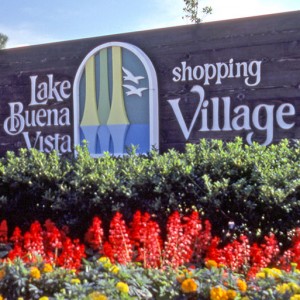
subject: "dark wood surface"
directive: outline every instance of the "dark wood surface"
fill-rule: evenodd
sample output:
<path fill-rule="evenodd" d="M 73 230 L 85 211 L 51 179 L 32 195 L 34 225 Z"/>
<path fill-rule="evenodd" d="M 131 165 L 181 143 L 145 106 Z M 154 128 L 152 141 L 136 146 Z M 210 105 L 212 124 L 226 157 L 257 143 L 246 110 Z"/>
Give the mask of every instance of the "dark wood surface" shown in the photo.
<path fill-rule="evenodd" d="M 137 46 L 146 53 L 154 65 L 158 79 L 160 148 L 162 152 L 172 147 L 179 149 L 183 149 L 186 142 L 197 142 L 202 138 L 220 138 L 226 140 L 231 140 L 236 136 L 246 137 L 249 131 L 215 132 L 201 132 L 197 130 L 200 120 L 196 120 L 195 127 L 187 141 L 184 137 L 172 109 L 167 100 L 181 98 L 180 107 L 187 124 L 189 125 L 197 104 L 197 100 L 190 90 L 193 86 L 198 84 L 204 87 L 206 99 L 227 96 L 231 98 L 232 109 L 238 105 L 248 105 L 251 111 L 259 104 L 275 105 L 275 109 L 283 103 L 290 103 L 295 107 L 296 115 L 290 119 L 296 123 L 292 129 L 284 130 L 275 125 L 273 142 L 278 142 L 281 138 L 300 139 L 300 11 L 241 19 L 207 23 L 124 34 L 92 38 L 4 50 L 0 50 L 0 156 L 8 150 L 16 150 L 21 147 L 25 147 L 24 139 L 20 135 L 14 136 L 7 135 L 3 129 L 3 124 L 9 113 L 9 102 L 22 102 L 26 108 L 30 100 L 30 76 L 37 75 L 41 78 L 45 78 L 47 74 L 53 74 L 56 80 L 69 80 L 72 84 L 77 70 L 83 59 L 93 48 L 104 43 L 113 41 L 126 42 Z M 250 87 L 245 85 L 243 79 L 224 79 L 222 84 L 205 86 L 200 81 L 180 82 L 172 82 L 172 71 L 174 67 L 179 66 L 181 61 L 185 61 L 192 66 L 201 65 L 208 63 L 227 62 L 231 57 L 237 62 L 249 62 L 253 60 L 262 61 L 261 70 L 261 82 L 256 86 Z M 59 130 L 64 134 L 73 135 L 73 126 L 42 129 L 45 134 L 50 134 Z M 49 101 L 49 108 L 59 108 L 67 106 L 70 110 L 72 119 L 72 98 L 65 103 L 59 103 L 55 101 Z M 265 138 L 264 131 L 254 130 L 255 141 L 262 142 Z M 29 134 L 34 135 L 39 128 L 34 128 Z"/>

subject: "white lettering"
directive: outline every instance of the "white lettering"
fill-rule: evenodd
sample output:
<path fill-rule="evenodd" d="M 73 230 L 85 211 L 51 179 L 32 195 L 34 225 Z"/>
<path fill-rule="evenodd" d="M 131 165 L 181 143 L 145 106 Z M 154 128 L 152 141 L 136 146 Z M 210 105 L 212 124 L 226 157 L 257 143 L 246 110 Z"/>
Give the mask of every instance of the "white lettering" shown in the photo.
<path fill-rule="evenodd" d="M 23 111 L 23 104 L 20 102 L 15 102 L 13 103 L 9 103 L 10 109 L 10 116 L 5 119 L 4 124 L 4 129 L 7 134 L 12 135 L 16 135 L 22 132 L 24 128 L 25 124 L 25 122 L 24 118 L 21 114 Z"/>
<path fill-rule="evenodd" d="M 175 67 L 172 72 L 174 76 L 173 79 L 174 82 L 176 82 L 180 81 L 181 77 L 181 68 L 179 67 Z"/>
<path fill-rule="evenodd" d="M 70 81 L 66 80 L 62 82 L 58 81 L 54 81 L 54 77 L 52 73 L 47 75 L 48 81 L 37 84 L 38 75 L 30 76 L 31 86 L 31 100 L 29 106 L 43 105 L 47 104 L 49 100 L 55 100 L 59 102 L 68 99 L 71 95 L 70 88 L 71 90 L 71 85 Z"/>
<path fill-rule="evenodd" d="M 175 82 L 195 81 L 196 80 L 198 81 L 203 80 L 203 85 L 209 85 L 213 83 L 217 85 L 222 84 L 223 80 L 230 78 L 244 78 L 245 85 L 250 86 L 256 86 L 260 83 L 261 79 L 261 67 L 262 61 L 240 62 L 234 62 L 233 57 L 227 62 L 218 62 L 214 64 L 208 63 L 203 65 L 198 65 L 194 66 L 188 65 L 186 61 L 182 61 L 180 67 L 178 66 L 173 68 L 172 71 L 173 76 L 172 79 Z"/>
<path fill-rule="evenodd" d="M 70 90 L 71 86 L 71 82 L 66 80 L 62 82 L 60 88 L 60 93 L 62 98 L 64 99 L 68 99 L 71 95 L 70 91 L 68 94 L 66 91 Z"/>
<path fill-rule="evenodd" d="M 35 148 L 43 152 L 49 153 L 54 150 L 59 152 L 60 153 L 64 153 L 71 152 L 71 137 L 68 135 L 62 135 L 58 133 L 52 134 L 54 135 L 49 135 L 43 136 L 41 131 L 37 131 L 34 136 L 30 136 L 28 132 L 23 132 L 22 134 L 24 138 L 26 145 L 27 149 Z"/>
<path fill-rule="evenodd" d="M 249 144 L 253 144 L 253 138 L 255 133 L 264 132 L 262 145 L 268 145 L 273 141 L 275 125 L 286 130 L 291 129 L 295 124 L 293 116 L 295 118 L 295 107 L 290 103 L 286 103 L 282 104 L 276 108 L 275 105 L 261 104 L 253 107 L 253 109 L 246 105 L 240 105 L 233 108 L 233 113 L 231 110 L 231 101 L 230 97 L 213 97 L 208 100 L 204 100 L 205 94 L 203 87 L 196 85 L 192 87 L 191 92 L 198 94 L 199 98 L 197 106 L 190 122 L 184 119 L 182 109 L 179 105 L 181 99 L 179 98 L 168 101 L 171 106 L 177 120 L 180 128 L 186 140 L 188 140 L 192 132 L 196 122 L 200 122 L 200 127 L 199 132 L 239 131 L 247 131 L 246 139 Z M 219 104 L 221 98 L 223 102 L 223 106 Z M 210 124 L 208 116 L 211 116 L 211 122 Z M 259 139 L 261 139 L 261 135 L 260 133 Z"/>
<path fill-rule="evenodd" d="M 191 92 L 198 93 L 199 97 L 199 103 L 194 114 L 192 121 L 189 128 L 187 128 L 187 126 L 182 115 L 182 113 L 179 107 L 179 104 L 180 98 L 171 100 L 168 100 L 174 112 L 180 127 L 184 135 L 185 139 L 188 139 L 193 128 L 196 120 L 201 108 L 202 104 L 204 100 L 204 89 L 200 86 L 194 86 L 191 90 Z"/>
<path fill-rule="evenodd" d="M 289 123 L 285 122 L 283 117 L 286 116 L 295 116 L 295 108 L 292 104 L 288 103 L 285 103 L 280 105 L 276 113 L 276 118 L 279 126 L 283 129 L 291 129 L 295 124 L 295 122 Z"/>
<path fill-rule="evenodd" d="M 249 130 L 251 129 L 250 124 L 250 110 L 248 106 L 244 105 L 241 105 L 234 108 L 234 112 L 237 114 L 232 120 L 232 126 L 234 130 Z M 241 110 L 241 114 L 240 112 Z"/>

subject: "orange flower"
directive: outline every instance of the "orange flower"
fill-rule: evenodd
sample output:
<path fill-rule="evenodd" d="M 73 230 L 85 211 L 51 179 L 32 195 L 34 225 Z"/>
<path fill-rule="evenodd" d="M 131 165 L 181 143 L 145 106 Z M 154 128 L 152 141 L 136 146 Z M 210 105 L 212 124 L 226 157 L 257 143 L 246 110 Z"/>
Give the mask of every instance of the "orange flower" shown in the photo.
<path fill-rule="evenodd" d="M 35 279 L 40 279 L 41 275 L 41 274 L 38 268 L 36 267 L 32 267 L 30 270 L 30 276 Z"/>
<path fill-rule="evenodd" d="M 182 289 L 183 293 L 191 293 L 196 292 L 198 287 L 196 282 L 191 278 L 187 278 L 189 279 L 186 279 L 182 282 L 181 287 L 181 291 Z"/>
<path fill-rule="evenodd" d="M 205 266 L 209 269 L 213 268 L 211 267 L 217 268 L 218 266 L 217 262 L 213 260 L 208 260 L 205 262 Z"/>
<path fill-rule="evenodd" d="M 213 287 L 212 289 L 211 287 L 210 294 L 210 299 L 213 300 L 228 300 L 229 298 L 226 290 L 221 287 Z"/>
<path fill-rule="evenodd" d="M 236 283 L 238 288 L 241 292 L 246 292 L 247 290 L 247 284 L 244 280 L 240 279 L 238 279 Z"/>
<path fill-rule="evenodd" d="M 0 272 L 0 280 L 1 280 L 5 277 L 6 273 L 4 269 L 1 269 Z"/>
<path fill-rule="evenodd" d="M 53 268 L 51 264 L 47 263 L 45 263 L 43 268 L 43 272 L 46 273 L 48 273 L 53 272 Z"/>
<path fill-rule="evenodd" d="M 238 293 L 234 290 L 229 289 L 228 291 L 227 289 L 227 292 L 228 300 L 234 300 L 236 298 L 237 294 Z"/>
<path fill-rule="evenodd" d="M 187 278 L 188 278 L 192 277 L 193 273 L 192 271 L 191 273 L 191 271 L 187 269 L 182 269 L 184 270 L 180 270 L 178 276 L 177 275 L 176 280 L 180 283 L 181 283 Z"/>

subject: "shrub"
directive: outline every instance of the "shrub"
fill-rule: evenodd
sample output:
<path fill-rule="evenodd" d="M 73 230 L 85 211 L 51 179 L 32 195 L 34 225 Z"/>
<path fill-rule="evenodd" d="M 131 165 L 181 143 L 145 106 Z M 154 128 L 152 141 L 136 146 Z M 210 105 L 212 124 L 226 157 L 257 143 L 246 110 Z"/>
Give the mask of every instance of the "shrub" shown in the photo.
<path fill-rule="evenodd" d="M 77 149 L 77 157 L 70 156 L 66 157 L 60 156 L 55 153 L 47 154 L 41 153 L 34 149 L 28 150 L 23 149 L 17 154 L 10 152 L 0 160 L 0 219 L 8 216 L 8 222 L 11 228 L 17 225 L 29 228 L 31 222 L 36 219 L 42 222 L 50 218 L 58 224 L 68 224 L 72 232 L 84 233 L 91 215 L 98 214 L 103 219 L 104 231 L 108 232 L 110 219 L 116 211 L 121 212 L 127 222 L 132 219 L 134 213 L 137 209 L 155 216 L 160 225 L 164 225 L 170 213 L 178 209 L 182 212 L 188 211 L 192 208 L 200 211 L 213 224 L 213 234 L 223 235 L 226 240 L 226 234 L 251 233 L 250 238 L 262 237 L 271 231 L 278 234 L 280 242 L 286 242 L 288 238 L 287 231 L 299 226 L 300 200 L 300 147 L 298 142 L 290 143 L 285 139 L 277 145 L 263 146 L 256 144 L 249 146 L 244 144 L 240 138 L 233 142 L 211 141 L 202 140 L 197 144 L 188 144 L 184 153 L 171 150 L 162 154 L 152 151 L 147 155 L 137 155 L 133 148 L 128 156 L 120 157 L 112 157 L 107 154 L 100 158 L 91 158 L 85 146 Z"/>

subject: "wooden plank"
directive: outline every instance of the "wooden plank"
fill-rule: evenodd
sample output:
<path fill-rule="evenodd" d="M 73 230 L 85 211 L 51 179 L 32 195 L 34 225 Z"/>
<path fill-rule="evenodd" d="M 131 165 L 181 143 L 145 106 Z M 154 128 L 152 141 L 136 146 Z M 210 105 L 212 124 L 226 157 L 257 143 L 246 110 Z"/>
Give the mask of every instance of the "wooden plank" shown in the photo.
<path fill-rule="evenodd" d="M 70 124 L 63 126 L 26 126 L 25 132 L 33 143 L 38 131 L 45 137 L 57 134 L 71 136 L 73 146 L 73 96 L 73 88 L 75 77 L 79 67 L 86 55 L 96 47 L 116 41 L 131 44 L 142 50 L 153 64 L 158 79 L 159 123 L 160 150 L 165 151 L 171 147 L 182 150 L 187 142 L 198 142 L 200 138 L 219 138 L 230 141 L 237 135 L 245 138 L 252 130 L 255 141 L 264 142 L 267 131 L 254 128 L 253 115 L 249 116 L 251 129 L 243 130 L 198 132 L 201 126 L 203 109 L 200 111 L 188 139 L 184 137 L 177 118 L 168 100 L 181 99 L 179 107 L 186 125 L 190 126 L 199 102 L 199 96 L 191 91 L 194 86 L 203 86 L 206 100 L 210 103 L 207 109 L 208 127 L 212 127 L 213 121 L 212 98 L 217 98 L 220 104 L 218 118 L 221 128 L 224 124 L 222 97 L 228 97 L 230 101 L 230 110 L 231 118 L 235 117 L 234 108 L 243 105 L 248 107 L 251 115 L 260 104 L 272 106 L 273 130 L 273 143 L 283 138 L 300 139 L 300 132 L 300 11 L 287 13 L 177 27 L 92 38 L 12 49 L 0 50 L 0 156 L 8 149 L 14 150 L 27 145 L 23 134 L 9 135 L 5 130 L 4 125 L 14 121 L 10 119 L 12 103 L 23 103 L 22 117 L 15 116 L 14 122 L 20 121 L 28 113 L 44 114 L 44 110 L 66 109 L 69 114 Z M 253 60 L 261 62 L 261 77 L 258 85 L 250 86 L 245 83 L 245 77 L 235 78 L 224 78 L 220 84 L 216 84 L 216 79 L 211 79 L 209 85 L 204 85 L 204 79 L 173 82 L 173 70 L 184 62 L 193 69 L 198 66 L 221 63 L 229 64 L 231 58 L 234 63 L 243 62 L 248 64 Z M 32 98 L 31 76 L 37 76 L 36 91 L 40 88 L 40 95 L 52 92 L 46 89 L 41 91 L 44 83 L 49 81 L 48 75 L 52 75 L 59 89 L 61 83 L 67 80 L 70 84 L 68 91 L 70 97 L 61 101 L 54 99 L 38 100 L 47 104 L 29 105 Z M 287 124 L 295 123 L 292 128 L 286 129 L 279 127 L 276 112 L 280 106 L 290 103 L 295 111 L 295 115 L 282 117 Z M 257 122 L 263 127 L 268 117 L 261 112 Z M 22 107 L 15 104 L 15 109 Z M 256 80 L 254 74 L 251 80 Z"/>

